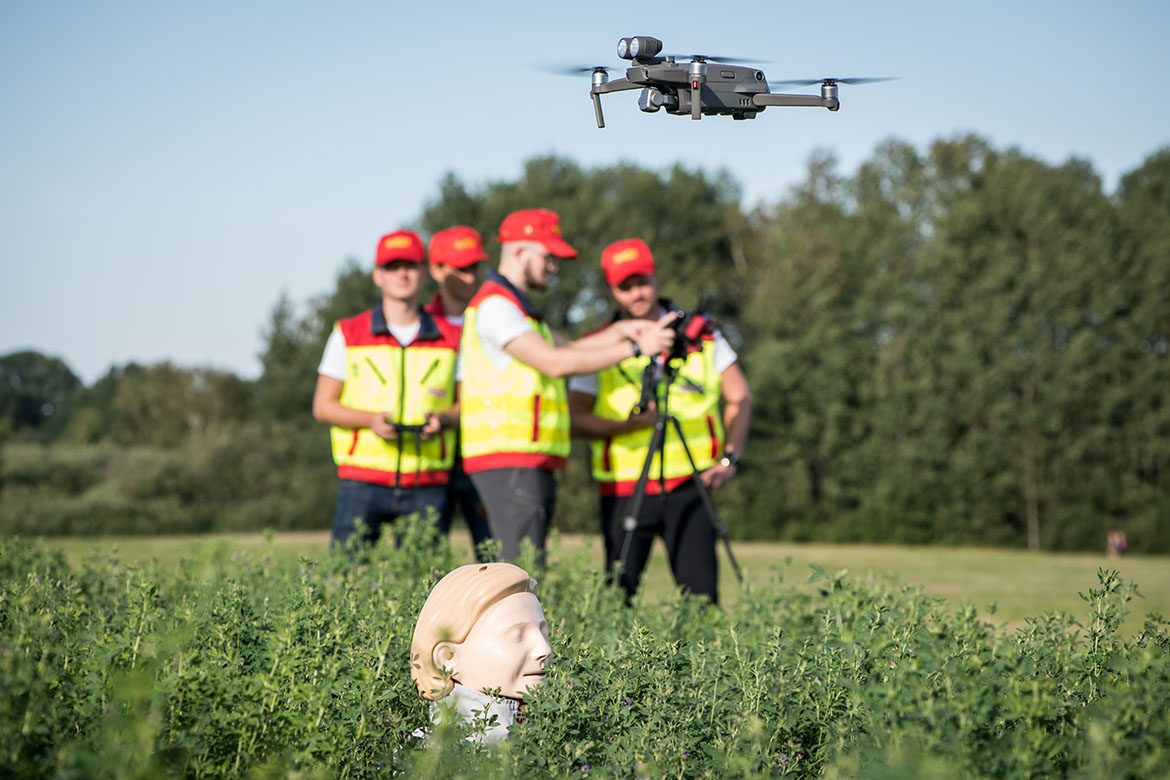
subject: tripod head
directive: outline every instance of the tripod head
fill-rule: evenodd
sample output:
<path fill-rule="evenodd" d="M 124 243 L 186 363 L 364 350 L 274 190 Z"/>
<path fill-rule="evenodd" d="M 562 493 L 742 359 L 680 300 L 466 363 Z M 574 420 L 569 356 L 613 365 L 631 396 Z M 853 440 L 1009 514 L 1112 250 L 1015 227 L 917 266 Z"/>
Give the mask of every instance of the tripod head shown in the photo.
<path fill-rule="evenodd" d="M 673 381 L 681 365 L 691 351 L 701 349 L 703 337 L 713 335 L 715 328 L 715 319 L 706 313 L 706 300 L 694 310 L 673 309 L 677 315 L 669 326 L 675 333 L 675 340 L 671 350 L 662 354 L 660 363 L 657 357 L 652 357 L 643 372 L 641 379 L 640 399 L 633 409 L 637 414 L 649 409 L 649 404 L 656 399 L 660 381 L 668 388 Z"/>
<path fill-rule="evenodd" d="M 683 360 L 692 349 L 700 348 L 703 336 L 713 334 L 715 325 L 713 319 L 705 311 L 706 301 L 697 308 L 692 310 L 676 310 L 679 316 L 669 325 L 675 331 L 675 342 L 665 361 L 667 366 L 676 360 Z"/>

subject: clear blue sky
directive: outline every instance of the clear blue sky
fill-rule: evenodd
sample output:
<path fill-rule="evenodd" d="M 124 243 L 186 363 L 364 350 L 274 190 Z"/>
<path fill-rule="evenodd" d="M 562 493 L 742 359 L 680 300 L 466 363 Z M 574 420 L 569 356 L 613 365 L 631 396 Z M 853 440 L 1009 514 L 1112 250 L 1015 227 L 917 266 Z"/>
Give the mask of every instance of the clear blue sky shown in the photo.
<path fill-rule="evenodd" d="M 1170 141 L 1169 3 L 1050 0 L 950 4 L 933 2 L 742 2 L 717 15 L 711 2 L 620 3 L 182 2 L 8 0 L 0 11 L 0 354 L 28 347 L 64 359 L 86 383 L 128 361 L 210 365 L 257 377 L 263 329 L 282 291 L 298 303 L 331 289 L 336 272 L 349 256 L 369 263 L 379 234 L 415 221 L 447 170 L 472 183 L 514 178 L 532 155 L 556 153 L 592 166 L 627 161 L 655 169 L 674 164 L 728 172 L 741 183 L 748 203 L 778 201 L 800 177 L 813 150 L 830 149 L 849 174 L 885 139 L 896 137 L 922 148 L 932 140 L 970 131 L 1056 164 L 1074 155 L 1090 160 L 1110 193 L 1120 177 Z M 759 58 L 770 80 L 825 76 L 902 76 L 902 81 L 841 89 L 842 110 L 772 108 L 751 123 L 640 114 L 633 91 L 606 98 L 607 129 L 595 128 L 587 80 L 547 75 L 535 68 L 549 63 L 616 64 L 616 39 L 637 33 L 660 37 L 668 51 Z"/>

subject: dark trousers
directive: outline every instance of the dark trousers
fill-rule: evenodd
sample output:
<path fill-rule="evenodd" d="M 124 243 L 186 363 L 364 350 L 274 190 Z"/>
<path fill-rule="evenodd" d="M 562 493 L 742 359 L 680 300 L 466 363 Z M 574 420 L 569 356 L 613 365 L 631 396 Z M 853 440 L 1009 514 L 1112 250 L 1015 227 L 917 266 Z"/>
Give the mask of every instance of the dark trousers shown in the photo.
<path fill-rule="evenodd" d="M 694 481 L 690 480 L 667 494 L 649 494 L 644 497 L 635 529 L 628 538 L 622 524 L 633 497 L 602 497 L 600 517 L 606 550 L 607 570 L 611 573 L 626 551 L 626 556 L 619 582 L 630 598 L 636 592 L 656 534 L 662 535 L 675 582 L 692 593 L 706 596 L 714 603 L 718 603 L 718 573 L 716 551 L 717 536 Z"/>
<path fill-rule="evenodd" d="M 552 471 L 530 468 L 502 468 L 475 472 L 470 476 L 483 502 L 492 536 L 501 542 L 503 559 L 510 560 L 518 556 L 521 539 L 530 539 L 538 554 L 538 561 L 543 563 L 545 543 L 556 500 L 556 484 Z"/>
<path fill-rule="evenodd" d="M 469 529 L 476 558 L 482 562 L 479 545 L 492 537 L 485 510 L 478 493 L 469 476 L 457 465 L 451 474 L 444 510 L 439 517 L 437 525 L 440 534 L 445 535 L 449 532 L 456 507 L 458 507 Z"/>
<path fill-rule="evenodd" d="M 447 500 L 447 485 L 400 488 L 372 484 L 354 480 L 341 479 L 332 530 L 332 543 L 342 545 L 361 528 L 361 540 L 372 545 L 380 536 L 384 525 L 390 525 L 398 518 L 413 514 L 425 517 L 429 508 L 433 507 L 440 517 L 444 511 Z"/>

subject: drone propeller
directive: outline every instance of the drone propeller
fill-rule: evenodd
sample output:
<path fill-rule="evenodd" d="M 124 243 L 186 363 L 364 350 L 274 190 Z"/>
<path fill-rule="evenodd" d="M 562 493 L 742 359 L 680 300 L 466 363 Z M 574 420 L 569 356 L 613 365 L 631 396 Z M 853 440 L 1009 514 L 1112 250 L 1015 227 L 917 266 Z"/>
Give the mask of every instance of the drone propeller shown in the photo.
<path fill-rule="evenodd" d="M 596 65 L 579 67 L 575 66 L 550 66 L 539 68 L 543 71 L 553 75 L 560 75 L 573 76 L 581 73 L 602 72 L 608 73 L 613 66 L 608 66 Z"/>
<path fill-rule="evenodd" d="M 857 77 L 843 78 L 827 77 L 816 79 L 788 80 L 771 82 L 771 86 L 775 87 L 780 86 L 807 86 L 815 84 L 820 84 L 828 86 L 840 84 L 857 85 L 887 81 L 899 79 L 901 77 Z"/>
<path fill-rule="evenodd" d="M 770 61 L 755 59 L 729 57 L 700 54 L 663 54 L 659 57 L 666 58 L 672 58 L 677 62 L 687 60 L 694 60 L 721 63 L 724 64 L 736 64 L 747 65 L 760 63 L 765 65 Z"/>

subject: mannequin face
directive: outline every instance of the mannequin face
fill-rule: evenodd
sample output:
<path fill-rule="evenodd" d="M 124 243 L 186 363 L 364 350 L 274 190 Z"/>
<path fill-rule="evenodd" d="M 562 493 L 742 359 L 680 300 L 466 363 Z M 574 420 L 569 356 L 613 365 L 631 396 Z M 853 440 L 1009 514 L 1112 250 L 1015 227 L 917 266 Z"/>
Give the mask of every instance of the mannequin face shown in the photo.
<path fill-rule="evenodd" d="M 548 628 L 538 600 L 533 593 L 518 593 L 506 597 L 493 605 L 475 623 L 464 642 L 456 645 L 444 641 L 436 651 L 440 653 L 445 645 L 450 660 L 445 665 L 451 670 L 453 679 L 470 688 L 480 691 L 498 688 L 503 696 L 522 699 L 526 691 L 543 683 L 551 650 L 548 639 Z"/>

